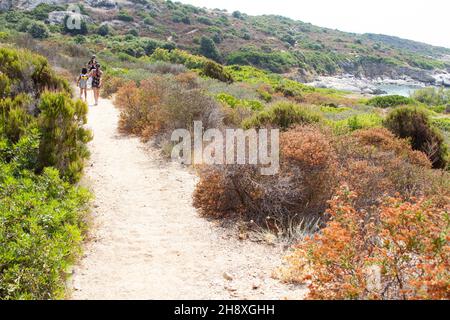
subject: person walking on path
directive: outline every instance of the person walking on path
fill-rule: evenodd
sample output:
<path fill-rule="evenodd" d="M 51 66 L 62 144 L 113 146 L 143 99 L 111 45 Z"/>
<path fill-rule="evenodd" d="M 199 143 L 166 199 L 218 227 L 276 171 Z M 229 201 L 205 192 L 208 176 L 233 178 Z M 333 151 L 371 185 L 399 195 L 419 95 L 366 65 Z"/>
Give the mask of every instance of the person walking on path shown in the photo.
<path fill-rule="evenodd" d="M 92 84 L 92 88 L 94 92 L 95 106 L 99 105 L 98 104 L 99 97 L 100 93 L 100 89 L 102 85 L 102 73 L 100 64 L 97 64 L 93 70 L 91 72 Z"/>
<path fill-rule="evenodd" d="M 88 85 L 89 75 L 87 68 L 82 68 L 81 72 L 77 80 L 77 85 L 80 89 L 80 99 L 82 99 L 84 93 L 84 98 L 87 103 L 87 89 Z"/>
<path fill-rule="evenodd" d="M 99 63 L 96 61 L 96 55 L 93 55 L 87 65 L 89 71 L 91 71 L 97 67 L 95 66 Z"/>

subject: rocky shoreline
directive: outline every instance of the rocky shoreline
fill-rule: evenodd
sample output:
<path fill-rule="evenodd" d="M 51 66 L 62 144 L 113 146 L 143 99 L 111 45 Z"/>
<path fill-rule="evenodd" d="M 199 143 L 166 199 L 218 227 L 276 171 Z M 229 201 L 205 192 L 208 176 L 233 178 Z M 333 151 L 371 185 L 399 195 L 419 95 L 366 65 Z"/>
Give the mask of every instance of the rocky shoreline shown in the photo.
<path fill-rule="evenodd" d="M 450 87 L 450 73 L 438 72 L 430 75 L 435 79 L 434 83 L 417 81 L 407 76 L 404 76 L 398 79 L 387 78 L 379 77 L 375 79 L 371 79 L 355 76 L 351 74 L 345 74 L 333 76 L 318 76 L 314 81 L 306 83 L 307 84 L 319 88 L 331 88 L 366 95 L 401 94 L 400 95 L 408 96 L 412 91 L 432 85 Z"/>

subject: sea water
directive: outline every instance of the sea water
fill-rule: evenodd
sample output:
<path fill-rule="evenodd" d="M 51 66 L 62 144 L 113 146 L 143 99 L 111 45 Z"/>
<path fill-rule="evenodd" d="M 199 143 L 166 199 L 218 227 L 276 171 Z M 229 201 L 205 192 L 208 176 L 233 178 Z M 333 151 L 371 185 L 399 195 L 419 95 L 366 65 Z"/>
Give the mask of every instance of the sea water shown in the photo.
<path fill-rule="evenodd" d="M 386 95 L 399 95 L 403 96 L 408 97 L 413 94 L 416 90 L 420 89 L 420 87 L 416 86 L 410 86 L 394 84 L 380 84 L 375 86 L 377 87 L 377 88 L 386 92 L 385 96 Z"/>

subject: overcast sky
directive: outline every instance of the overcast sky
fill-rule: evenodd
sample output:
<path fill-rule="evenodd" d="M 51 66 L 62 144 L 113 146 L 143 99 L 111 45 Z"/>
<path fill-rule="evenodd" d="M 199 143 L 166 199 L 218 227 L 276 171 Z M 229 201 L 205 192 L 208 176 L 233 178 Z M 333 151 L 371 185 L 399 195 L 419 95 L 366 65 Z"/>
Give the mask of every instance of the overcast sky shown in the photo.
<path fill-rule="evenodd" d="M 311 23 L 318 26 L 327 27 L 344 31 L 360 33 L 378 33 L 397 36 L 409 39 L 450 48 L 450 0 L 444 0 L 306 0 L 180 0 L 180 2 L 187 3 L 202 7 L 226 9 L 231 12 L 237 10 L 251 15 L 270 14 L 276 14 Z"/>

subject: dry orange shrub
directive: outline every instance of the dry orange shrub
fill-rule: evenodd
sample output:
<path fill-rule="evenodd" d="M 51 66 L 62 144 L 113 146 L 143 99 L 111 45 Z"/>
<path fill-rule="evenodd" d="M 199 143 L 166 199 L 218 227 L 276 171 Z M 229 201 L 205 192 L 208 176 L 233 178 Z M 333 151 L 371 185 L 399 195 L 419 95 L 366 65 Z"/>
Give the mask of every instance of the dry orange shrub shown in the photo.
<path fill-rule="evenodd" d="M 384 128 L 373 128 L 369 129 L 356 131 L 353 135 L 361 145 L 375 147 L 384 152 L 394 152 L 398 156 L 404 157 L 413 164 L 423 167 L 431 168 L 431 164 L 426 155 L 422 152 L 413 150 L 410 146 L 410 144 L 407 140 L 399 139 L 391 132 Z"/>
<path fill-rule="evenodd" d="M 311 126 L 296 127 L 292 130 L 282 133 L 280 138 L 281 153 L 286 160 L 288 159 L 293 161 L 296 165 L 300 166 L 306 170 L 317 169 L 322 169 L 331 165 L 336 159 L 333 148 L 330 141 L 318 128 Z"/>
<path fill-rule="evenodd" d="M 218 105 L 213 98 L 206 95 L 198 82 L 198 76 L 193 73 L 182 73 L 177 75 L 155 75 L 141 82 L 139 86 L 131 82 L 120 88 L 116 97 L 116 103 L 121 110 L 119 127 L 122 131 L 139 135 L 146 140 L 155 136 L 167 134 L 175 129 L 182 128 L 191 129 L 194 120 L 201 120 L 206 128 L 217 127 L 222 117 Z"/>
<path fill-rule="evenodd" d="M 281 166 L 279 175 L 271 177 L 261 177 L 254 166 L 225 166 L 205 168 L 201 176 L 201 182 L 197 188 L 198 192 L 202 193 L 201 189 L 218 190 L 224 185 L 228 185 L 226 193 L 230 193 L 229 199 L 233 199 L 233 205 L 225 206 L 217 204 L 216 207 L 234 211 L 240 213 L 247 219 L 262 220 L 269 216 L 277 221 L 279 225 L 284 226 L 300 221 L 304 218 L 322 218 L 325 223 L 327 218 L 324 213 L 327 207 L 327 201 L 331 199 L 338 184 L 347 183 L 353 191 L 365 196 L 359 197 L 356 204 L 358 209 L 367 209 L 380 203 L 380 199 L 386 196 L 394 196 L 398 194 L 404 197 L 429 195 L 437 192 L 446 177 L 438 178 L 436 173 L 429 169 L 431 165 L 424 154 L 413 151 L 406 141 L 397 139 L 387 129 L 372 129 L 362 130 L 345 136 L 335 137 L 323 129 L 313 126 L 301 126 L 282 133 L 280 139 Z M 211 201 L 219 201 L 214 192 L 207 192 L 202 199 L 194 197 L 196 206 L 203 214 L 218 217 L 226 214 L 218 212 L 214 205 L 207 205 Z M 220 183 L 208 177 L 214 173 L 223 177 Z"/>
<path fill-rule="evenodd" d="M 193 200 L 194 207 L 198 207 L 202 209 L 201 212 L 206 215 L 218 218 L 222 217 L 233 211 L 239 211 L 239 204 L 237 200 L 237 195 L 233 190 L 232 186 L 230 186 L 230 180 L 227 181 L 223 173 L 217 170 L 205 170 L 202 174 L 202 178 L 198 184 L 194 193 Z"/>
<path fill-rule="evenodd" d="M 357 209 L 355 205 L 359 196 L 345 186 L 340 189 L 338 193 L 330 202 L 330 208 L 327 212 L 332 218 L 321 232 L 299 244 L 289 258 L 290 266 L 286 273 L 287 279 L 291 281 L 309 281 L 309 299 L 450 299 L 450 281 L 449 210 L 448 197 L 446 206 L 439 206 L 431 200 L 423 198 L 404 201 L 398 198 L 386 198 L 381 206 L 365 210 Z"/>
<path fill-rule="evenodd" d="M 113 94 L 117 93 L 118 90 L 128 82 L 127 80 L 119 77 L 108 75 L 110 74 L 105 74 L 102 87 L 101 90 L 101 96 L 104 98 L 108 98 L 112 96 Z"/>
<path fill-rule="evenodd" d="M 334 151 L 328 138 L 321 131 L 314 127 L 302 126 L 281 134 L 281 166 L 279 174 L 274 176 L 261 176 L 258 166 L 245 165 L 205 167 L 200 176 L 200 182 L 197 186 L 194 196 L 194 204 L 204 216 L 221 217 L 236 213 L 249 220 L 251 219 L 264 226 L 269 218 L 275 224 L 280 232 L 289 232 L 289 227 L 297 224 L 305 219 L 314 220 L 322 215 L 337 184 L 337 172 Z"/>
<path fill-rule="evenodd" d="M 433 174 L 430 163 L 424 154 L 412 150 L 409 144 L 404 140 L 397 139 L 394 135 L 382 127 L 356 131 L 352 134 L 336 138 L 334 145 L 336 149 L 340 166 L 340 182 L 347 184 L 354 191 L 363 196 L 359 197 L 357 203 L 357 208 L 368 208 L 374 205 L 379 205 L 381 198 L 385 196 L 395 196 L 397 193 L 404 197 L 427 195 L 433 193 Z"/>

